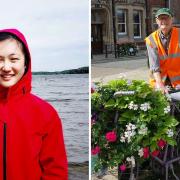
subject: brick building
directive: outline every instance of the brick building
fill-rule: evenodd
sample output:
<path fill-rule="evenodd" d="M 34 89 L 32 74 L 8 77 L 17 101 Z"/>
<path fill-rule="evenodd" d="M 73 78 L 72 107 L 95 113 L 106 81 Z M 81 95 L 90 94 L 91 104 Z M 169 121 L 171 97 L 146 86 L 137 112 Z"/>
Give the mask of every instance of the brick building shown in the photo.
<path fill-rule="evenodd" d="M 114 44 L 114 35 L 115 33 L 116 43 L 129 42 L 135 42 L 141 49 L 144 44 L 144 38 L 157 28 L 156 22 L 154 17 L 157 10 L 162 7 L 169 7 L 173 12 L 175 16 L 174 23 L 175 26 L 180 26 L 180 12 L 178 9 L 180 4 L 180 0 L 91 0 L 91 35 L 92 53 L 103 53 L 106 44 L 109 46 Z M 115 25 L 113 29 L 113 19 Z"/>
<path fill-rule="evenodd" d="M 164 0 L 146 0 L 146 34 L 148 35 L 154 31 L 156 28 L 157 30 L 157 25 L 155 19 L 155 14 L 158 9 L 162 7 L 167 7 L 167 2 Z"/>
<path fill-rule="evenodd" d="M 180 27 L 180 9 L 179 11 L 180 5 L 180 1 L 178 0 L 168 0 L 166 4 L 167 4 L 167 8 L 168 6 L 174 14 L 175 18 L 174 16 L 174 26 Z"/>
<path fill-rule="evenodd" d="M 116 1 L 108 0 L 92 0 L 91 3 L 91 32 L 92 38 L 91 36 L 92 49 L 93 53 L 102 53 L 105 45 L 110 45 L 114 44 L 113 35 L 114 37 L 113 20 L 113 6 L 114 8 L 114 16 L 116 35 L 116 42 L 118 43 L 126 41 L 131 41 L 142 42 L 146 35 L 145 26 L 145 19 L 146 15 L 145 6 L 145 0 L 114 0 Z"/>

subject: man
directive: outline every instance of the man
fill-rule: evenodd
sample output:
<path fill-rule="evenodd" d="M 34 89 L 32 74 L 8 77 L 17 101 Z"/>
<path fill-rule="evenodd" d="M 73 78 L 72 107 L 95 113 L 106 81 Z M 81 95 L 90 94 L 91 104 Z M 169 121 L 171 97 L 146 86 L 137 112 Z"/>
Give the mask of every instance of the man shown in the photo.
<path fill-rule="evenodd" d="M 172 26 L 173 20 L 173 13 L 167 8 L 162 8 L 157 11 L 157 12 L 155 16 L 159 29 L 154 32 L 151 34 L 145 39 L 148 53 L 150 69 L 152 73 L 152 76 L 150 80 L 150 84 L 165 93 L 167 93 L 168 92 L 165 86 L 169 85 L 175 88 L 180 85 L 180 29 Z"/>

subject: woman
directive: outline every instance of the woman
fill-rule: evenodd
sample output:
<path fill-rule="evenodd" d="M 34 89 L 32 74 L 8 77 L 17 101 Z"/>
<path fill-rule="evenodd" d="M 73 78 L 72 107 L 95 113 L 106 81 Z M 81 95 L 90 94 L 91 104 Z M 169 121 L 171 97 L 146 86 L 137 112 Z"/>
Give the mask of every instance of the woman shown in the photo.
<path fill-rule="evenodd" d="M 6 29 L 0 31 L 0 179 L 5 180 L 67 180 L 67 161 L 63 137 L 61 122 L 56 111 L 55 111 L 53 107 L 43 100 L 31 93 L 31 59 L 27 43 L 22 33 L 15 29 Z"/>

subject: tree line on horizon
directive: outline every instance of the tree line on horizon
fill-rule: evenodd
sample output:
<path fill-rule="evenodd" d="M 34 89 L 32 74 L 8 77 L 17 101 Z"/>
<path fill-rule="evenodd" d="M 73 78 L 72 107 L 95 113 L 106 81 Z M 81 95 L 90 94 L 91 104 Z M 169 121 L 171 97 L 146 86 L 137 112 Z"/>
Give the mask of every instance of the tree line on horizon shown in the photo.
<path fill-rule="evenodd" d="M 89 67 L 81 67 L 81 68 L 66 70 L 62 71 L 58 71 L 50 72 L 46 71 L 32 72 L 33 75 L 47 75 L 62 74 L 88 74 L 89 72 Z"/>

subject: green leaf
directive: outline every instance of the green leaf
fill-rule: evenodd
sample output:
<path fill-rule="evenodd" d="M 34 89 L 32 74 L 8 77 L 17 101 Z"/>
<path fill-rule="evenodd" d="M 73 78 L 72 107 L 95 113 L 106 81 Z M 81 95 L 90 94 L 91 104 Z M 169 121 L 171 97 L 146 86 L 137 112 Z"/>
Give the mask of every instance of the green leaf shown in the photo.
<path fill-rule="evenodd" d="M 134 112 L 129 110 L 127 111 L 125 111 L 125 112 L 121 114 L 121 117 L 129 119 L 132 119 L 133 115 L 134 117 Z"/>
<path fill-rule="evenodd" d="M 175 126 L 176 126 L 180 123 L 174 118 L 171 117 L 169 118 L 165 121 L 164 126 L 170 127 Z"/>
<path fill-rule="evenodd" d="M 110 99 L 106 104 L 105 102 L 105 106 L 106 108 L 111 107 L 115 107 L 115 103 L 116 103 L 114 99 Z"/>
<path fill-rule="evenodd" d="M 152 142 L 150 146 L 150 148 L 151 152 L 152 152 L 157 149 L 157 143 L 156 142 Z"/>
<path fill-rule="evenodd" d="M 173 146 L 177 145 L 177 144 L 176 140 L 173 139 L 169 137 L 165 138 L 165 139 L 169 145 Z"/>

